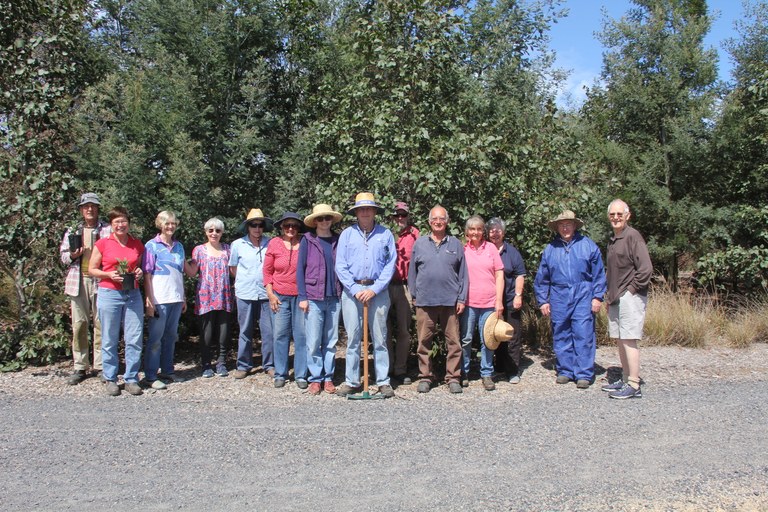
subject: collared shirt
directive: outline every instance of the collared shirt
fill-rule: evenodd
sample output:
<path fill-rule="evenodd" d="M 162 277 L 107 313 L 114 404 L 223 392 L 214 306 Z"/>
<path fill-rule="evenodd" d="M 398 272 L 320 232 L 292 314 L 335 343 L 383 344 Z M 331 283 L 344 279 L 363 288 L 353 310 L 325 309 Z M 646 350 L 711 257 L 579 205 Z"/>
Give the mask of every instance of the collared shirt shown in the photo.
<path fill-rule="evenodd" d="M 412 250 L 415 243 L 419 236 L 419 230 L 413 226 L 409 225 L 399 232 L 396 244 L 397 260 L 392 281 L 404 282 L 407 281 Z"/>
<path fill-rule="evenodd" d="M 66 295 L 74 297 L 78 296 L 82 272 L 81 262 L 77 260 L 72 260 L 70 256 L 70 251 L 69 236 L 70 234 L 82 234 L 83 225 L 82 222 L 74 233 L 69 228 L 65 232 L 60 247 L 60 259 L 62 263 L 68 267 L 65 280 L 65 286 L 64 291 Z M 111 227 L 109 223 L 99 220 L 92 234 L 92 243 L 94 244 L 98 239 L 108 237 L 111 232 Z"/>
<path fill-rule="evenodd" d="M 485 239 L 476 249 L 469 241 L 465 246 L 465 256 L 469 278 L 469 290 L 466 304 L 471 307 L 480 308 L 494 307 L 496 303 L 496 272 L 505 270 L 496 246 Z"/>
<path fill-rule="evenodd" d="M 245 236 L 234 241 L 231 245 L 230 251 L 229 266 L 237 268 L 235 279 L 235 296 L 242 300 L 266 300 L 267 296 L 263 278 L 263 265 L 267 248 L 270 238 L 262 235 L 258 248 L 252 243 L 249 236 Z"/>
<path fill-rule="evenodd" d="M 451 235 L 446 235 L 437 245 L 431 235 L 421 236 L 414 245 L 411 257 L 408 282 L 409 290 L 417 307 L 444 306 L 454 306 L 458 303 L 465 303 L 468 289 L 468 277 L 464 249 L 460 241 Z"/>
<path fill-rule="evenodd" d="M 511 244 L 505 241 L 502 246 L 500 253 L 501 260 L 504 266 L 505 286 L 504 299 L 506 304 L 511 304 L 515 296 L 515 282 L 517 277 L 526 275 L 527 273 L 522 256 L 518 250 Z"/>
<path fill-rule="evenodd" d="M 397 257 L 394 238 L 391 232 L 379 224 L 375 224 L 371 232 L 365 234 L 360 228 L 356 222 L 341 233 L 337 248 L 336 269 L 337 276 L 345 289 L 353 295 L 369 287 L 377 295 L 386 289 L 393 275 Z M 374 285 L 367 286 L 355 283 L 356 280 L 369 280 L 374 280 Z"/>
<path fill-rule="evenodd" d="M 605 299 L 610 303 L 615 303 L 627 289 L 633 294 L 646 295 L 653 271 L 653 267 L 646 244 L 641 234 L 628 224 L 619 235 L 614 235 L 609 243 L 607 253 L 607 264 L 606 269 L 608 290 Z"/>
<path fill-rule="evenodd" d="M 171 245 L 166 245 L 159 234 L 154 238 L 147 242 L 145 246 L 142 268 L 145 274 L 152 275 L 152 290 L 154 297 L 154 304 L 170 304 L 184 301 L 183 268 L 185 257 L 185 252 L 181 243 L 174 238 Z"/>
<path fill-rule="evenodd" d="M 592 240 L 577 231 L 570 242 L 565 242 L 561 237 L 557 236 L 546 246 L 534 281 L 534 292 L 539 306 L 548 303 L 553 304 L 556 300 L 564 304 L 577 300 L 586 300 L 597 299 L 602 301 L 606 291 L 606 278 L 600 250 Z"/>

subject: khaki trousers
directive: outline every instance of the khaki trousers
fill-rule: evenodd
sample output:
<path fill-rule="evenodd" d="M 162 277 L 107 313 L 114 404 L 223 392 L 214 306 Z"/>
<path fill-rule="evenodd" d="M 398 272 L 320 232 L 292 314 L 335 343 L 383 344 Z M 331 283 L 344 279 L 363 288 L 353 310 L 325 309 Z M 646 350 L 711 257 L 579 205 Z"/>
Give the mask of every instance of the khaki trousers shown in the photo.
<path fill-rule="evenodd" d="M 455 306 L 429 306 L 425 307 L 416 307 L 416 324 L 418 339 L 418 347 L 417 351 L 419 366 L 419 379 L 435 381 L 430 354 L 434 337 L 437 332 L 437 324 L 441 325 L 445 334 L 447 355 L 446 360 L 446 373 L 445 378 L 446 382 L 460 382 L 462 353 L 459 322 Z"/>
<path fill-rule="evenodd" d="M 80 277 L 79 294 L 70 298 L 73 334 L 72 351 L 75 371 L 87 371 L 90 365 L 89 356 L 89 327 L 91 320 L 93 324 L 93 362 L 92 369 L 98 371 L 102 370 L 102 363 L 101 344 L 102 340 L 101 331 L 101 324 L 98 317 L 96 301 L 97 285 L 94 279 Z"/>

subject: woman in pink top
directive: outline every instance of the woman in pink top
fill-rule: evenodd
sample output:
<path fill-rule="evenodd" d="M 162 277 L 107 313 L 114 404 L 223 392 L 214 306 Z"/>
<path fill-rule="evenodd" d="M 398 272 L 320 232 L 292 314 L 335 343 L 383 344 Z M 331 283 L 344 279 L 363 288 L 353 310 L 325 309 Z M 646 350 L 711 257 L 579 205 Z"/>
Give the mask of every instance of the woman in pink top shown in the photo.
<path fill-rule="evenodd" d="M 274 356 L 275 368 L 274 387 L 279 388 L 284 386 L 288 376 L 290 338 L 294 338 L 294 379 L 299 389 L 307 389 L 308 382 L 307 352 L 305 330 L 305 314 L 299 307 L 297 275 L 299 247 L 303 223 L 303 219 L 293 212 L 285 212 L 281 218 L 273 225 L 282 232 L 281 236 L 272 238 L 268 244 L 263 266 L 264 282 L 273 315 Z"/>
<path fill-rule="evenodd" d="M 490 392 L 496 388 L 492 378 L 494 352 L 485 345 L 483 330 L 484 323 L 492 313 L 503 319 L 504 266 L 495 245 L 485 240 L 485 221 L 477 214 L 467 220 L 465 227 L 465 234 L 467 242 L 465 246 L 465 258 L 469 279 L 469 287 L 466 307 L 460 319 L 462 338 L 463 362 L 463 386 L 467 387 L 470 367 L 471 349 L 475 328 L 479 329 L 481 346 L 481 367 L 480 371 L 483 387 Z"/>
<path fill-rule="evenodd" d="M 125 390 L 133 395 L 142 395 L 142 389 L 138 382 L 138 373 L 141 363 L 144 309 L 138 282 L 142 275 L 141 265 L 144 248 L 143 244 L 129 234 L 130 216 L 124 207 L 115 207 L 107 214 L 112 231 L 109 237 L 100 239 L 95 243 L 89 263 L 88 274 L 100 280 L 97 301 L 97 309 L 102 328 L 102 355 L 103 373 L 106 384 L 106 390 L 109 395 L 116 396 L 121 393 L 117 383 L 119 360 L 118 352 L 121 326 L 123 328 L 125 341 Z M 133 273 L 133 285 L 124 289 L 124 280 Z M 119 268 L 122 263 L 128 267 L 125 275 Z"/>

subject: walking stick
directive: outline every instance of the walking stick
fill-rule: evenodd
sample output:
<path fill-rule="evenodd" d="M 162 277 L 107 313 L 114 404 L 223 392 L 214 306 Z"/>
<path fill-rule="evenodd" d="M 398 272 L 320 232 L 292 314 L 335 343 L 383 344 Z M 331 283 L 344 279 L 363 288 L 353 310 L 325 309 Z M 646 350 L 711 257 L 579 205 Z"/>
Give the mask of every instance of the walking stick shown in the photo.
<path fill-rule="evenodd" d="M 363 303 L 363 337 L 361 355 L 363 359 L 363 392 L 360 394 L 351 394 L 347 395 L 348 399 L 356 400 L 363 399 L 374 399 L 385 398 L 381 395 L 370 395 L 368 382 L 369 374 L 368 351 L 368 339 L 369 335 L 368 318 L 368 302 Z"/>

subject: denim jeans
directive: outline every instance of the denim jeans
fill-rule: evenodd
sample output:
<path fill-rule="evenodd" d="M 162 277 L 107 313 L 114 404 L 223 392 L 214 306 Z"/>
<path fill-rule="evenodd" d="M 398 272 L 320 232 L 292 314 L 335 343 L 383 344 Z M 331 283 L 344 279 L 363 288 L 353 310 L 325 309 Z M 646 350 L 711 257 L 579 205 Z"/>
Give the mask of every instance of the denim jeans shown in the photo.
<path fill-rule="evenodd" d="M 165 375 L 174 375 L 174 358 L 175 344 L 178 338 L 178 326 L 182 308 L 182 302 L 166 304 L 155 304 L 155 310 L 158 316 L 148 319 L 148 335 L 147 346 L 145 347 L 144 366 L 145 380 L 152 381 L 157 379 L 158 368 Z"/>
<path fill-rule="evenodd" d="M 338 340 L 338 328 L 340 312 L 339 298 L 329 298 L 322 300 L 309 300 L 309 309 L 306 320 L 307 356 L 310 382 L 332 381 L 335 367 L 336 344 Z"/>
<path fill-rule="evenodd" d="M 341 303 L 344 325 L 348 337 L 346 353 L 346 384 L 353 387 L 357 387 L 361 385 L 360 368 L 361 344 L 363 333 L 363 304 L 346 290 L 343 291 Z M 389 385 L 389 356 L 386 342 L 387 334 L 387 317 L 390 305 L 389 293 L 385 290 L 369 300 L 368 315 L 369 333 L 373 343 L 375 371 L 377 385 Z"/>
<path fill-rule="evenodd" d="M 483 328 L 485 321 L 495 310 L 493 307 L 489 308 L 479 308 L 467 306 L 460 319 L 462 338 L 463 361 L 462 372 L 465 376 L 469 376 L 471 355 L 471 350 L 475 326 L 480 332 L 481 356 L 481 367 L 480 371 L 481 377 L 489 377 L 493 375 L 493 363 L 494 351 L 487 348 L 484 342 Z"/>
<path fill-rule="evenodd" d="M 262 359 L 262 366 L 265 372 L 274 368 L 273 339 L 273 319 L 268 300 L 244 300 L 237 298 L 237 314 L 239 326 L 239 331 L 237 357 L 237 369 L 247 371 L 253 369 L 253 344 L 254 322 L 258 320 L 262 345 L 261 349 Z"/>
<path fill-rule="evenodd" d="M 138 382 L 138 373 L 141 363 L 141 357 L 143 337 L 143 301 L 140 291 L 136 289 L 125 291 L 121 291 L 104 288 L 100 288 L 97 297 L 97 305 L 99 317 L 102 327 L 102 357 L 103 373 L 106 380 L 116 382 L 120 360 L 118 355 L 121 325 L 123 327 L 125 342 L 125 359 L 126 369 L 124 375 L 125 382 Z"/>
<path fill-rule="evenodd" d="M 275 368 L 275 378 L 287 379 L 289 367 L 289 352 L 291 337 L 294 341 L 294 377 L 296 381 L 307 380 L 307 349 L 305 333 L 305 316 L 298 306 L 298 296 L 292 296 L 275 293 L 281 302 L 278 311 L 273 313 L 274 358 Z"/>

